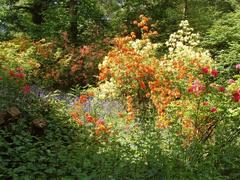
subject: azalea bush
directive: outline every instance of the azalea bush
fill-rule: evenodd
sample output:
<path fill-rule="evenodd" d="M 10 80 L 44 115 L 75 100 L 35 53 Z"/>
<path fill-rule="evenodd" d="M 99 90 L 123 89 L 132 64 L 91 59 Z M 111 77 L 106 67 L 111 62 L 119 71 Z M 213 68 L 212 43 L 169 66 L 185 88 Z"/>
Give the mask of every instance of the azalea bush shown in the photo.
<path fill-rule="evenodd" d="M 189 144 L 192 140 L 196 139 L 205 141 L 211 137 L 216 124 L 221 123 L 226 112 L 235 103 L 228 96 L 225 88 L 222 84 L 218 84 L 218 78 L 221 73 L 208 52 L 197 47 L 199 42 L 198 35 L 193 33 L 187 21 L 182 21 L 180 25 L 180 30 L 170 36 L 170 40 L 166 43 L 169 48 L 169 53 L 162 57 L 158 58 L 157 53 L 160 44 L 151 42 L 150 37 L 158 33 L 151 30 L 148 24 L 149 19 L 144 16 L 140 16 L 140 21 L 135 23 L 139 26 L 142 32 L 142 38 L 137 40 L 134 31 L 128 37 L 120 37 L 115 39 L 115 46 L 104 59 L 103 63 L 99 65 L 100 71 L 99 79 L 103 83 L 114 83 L 118 90 L 115 94 L 119 94 L 126 98 L 126 108 L 128 112 L 128 121 L 140 119 L 142 118 L 147 109 L 152 109 L 151 114 L 155 112 L 155 118 L 154 122 L 158 128 L 170 128 L 179 138 L 184 140 L 183 143 Z M 225 103 L 219 103 L 220 100 Z"/>
<path fill-rule="evenodd" d="M 88 84 L 95 84 L 96 80 L 96 75 L 98 74 L 97 67 L 98 64 L 101 60 L 105 53 L 105 49 L 98 44 L 93 44 L 85 45 L 77 47 L 72 47 L 68 42 L 68 35 L 65 33 L 63 33 L 63 40 L 61 44 L 55 43 L 54 41 L 50 42 L 47 42 L 43 40 L 36 42 L 34 45 L 36 56 L 36 61 L 40 66 L 33 68 L 32 76 L 36 79 L 40 80 L 45 86 L 54 86 L 62 88 L 68 88 L 79 83 L 82 87 Z M 108 43 L 108 40 L 105 41 Z"/>
<path fill-rule="evenodd" d="M 98 74 L 98 64 L 102 59 L 104 57 L 105 53 L 108 48 L 109 40 L 105 39 L 102 41 L 103 45 L 100 45 L 100 43 L 88 44 L 77 47 L 73 47 L 69 42 L 67 33 L 62 33 L 61 41 L 50 40 L 42 39 L 38 41 L 33 41 L 26 37 L 17 37 L 11 40 L 1 42 L 0 46 L 2 50 L 0 53 L 0 59 L 2 64 L 12 68 L 15 68 L 20 66 L 23 67 L 28 75 L 28 80 L 35 84 L 38 84 L 38 86 L 50 87 L 63 88 L 67 89 L 77 84 L 81 84 L 82 87 L 88 84 L 95 84 L 97 79 L 96 77 Z"/>
<path fill-rule="evenodd" d="M 17 38 L 0 43 L 1 50 L 0 55 L 0 92 L 1 110 L 5 110 L 10 105 L 17 105 L 22 113 L 19 120 L 1 126 L 0 137 L 0 158 L 3 162 L 0 166 L 0 178 L 29 178 L 52 179 L 56 178 L 79 179 L 151 179 L 228 179 L 239 178 L 239 151 L 240 143 L 239 139 L 240 95 L 240 65 L 236 64 L 232 69 L 235 75 L 229 78 L 225 76 L 222 67 L 215 63 L 208 51 L 200 47 L 199 35 L 195 33 L 187 21 L 181 21 L 179 30 L 172 34 L 165 44 L 157 42 L 155 38 L 159 34 L 151 23 L 151 19 L 142 15 L 138 20 L 134 20 L 133 24 L 137 26 L 138 30 L 124 37 L 118 37 L 113 40 L 113 48 L 108 48 L 109 38 L 102 45 L 90 44 L 77 47 L 71 46 L 68 41 L 68 33 L 63 33 L 62 41 L 46 40 L 33 41 L 27 38 Z M 31 133 L 30 127 L 34 118 L 43 118 L 47 123 L 42 136 L 38 137 Z M 49 94 L 44 97 L 45 92 L 34 88 L 33 83 L 39 85 L 52 88 L 68 88 L 78 84 L 67 94 Z M 163 50 L 163 46 L 168 48 L 167 53 Z M 98 74 L 99 82 L 95 82 Z M 93 84 L 98 86 L 92 86 L 87 84 Z"/>
<path fill-rule="evenodd" d="M 9 68 L 6 66 L 0 64 L 0 81 L 1 93 L 0 98 L 1 104 L 0 108 L 2 109 L 7 107 L 8 105 L 12 105 L 17 103 L 17 101 L 21 101 L 20 99 L 25 95 L 27 95 L 30 91 L 30 87 L 26 79 L 26 75 L 23 68 L 22 67 L 18 67 L 14 69 L 13 68 Z"/>
<path fill-rule="evenodd" d="M 20 67 L 24 68 L 25 72 L 29 72 L 31 69 L 31 64 L 28 63 L 32 61 L 30 60 L 34 58 L 33 48 L 32 50 L 33 43 L 28 37 L 22 36 L 24 37 L 16 37 L 10 40 L 6 41 L 1 41 L 0 44 L 1 51 L 0 54 L 0 61 L 1 65 L 4 65 L 8 67 L 9 68 L 15 68 Z"/>

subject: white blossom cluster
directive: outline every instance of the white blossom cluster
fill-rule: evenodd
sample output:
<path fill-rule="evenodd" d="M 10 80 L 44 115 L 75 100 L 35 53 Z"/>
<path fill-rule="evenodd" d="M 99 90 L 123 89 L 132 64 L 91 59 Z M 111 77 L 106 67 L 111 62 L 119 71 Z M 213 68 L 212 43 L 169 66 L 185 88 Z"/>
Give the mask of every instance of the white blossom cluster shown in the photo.
<path fill-rule="evenodd" d="M 199 63 L 204 64 L 212 64 L 213 62 L 213 61 L 209 52 L 210 51 L 205 50 L 204 52 L 202 49 L 197 50 L 190 46 L 181 46 L 183 47 L 178 47 L 173 51 L 175 52 L 169 55 L 170 59 L 176 59 L 180 58 L 180 57 L 186 61 L 196 59 L 198 59 Z"/>
<path fill-rule="evenodd" d="M 149 40 L 151 39 L 144 39 L 140 40 L 138 39 L 134 41 L 130 41 L 129 43 L 130 47 L 134 48 L 137 53 L 141 55 L 147 56 L 151 57 L 149 56 L 154 56 L 158 47 L 162 46 L 161 45 L 160 43 L 153 43 Z"/>
<path fill-rule="evenodd" d="M 194 47 L 198 45 L 200 43 L 199 38 L 199 34 L 197 33 L 193 33 L 193 28 L 190 28 L 189 24 L 187 20 L 183 21 L 182 20 L 179 26 L 181 28 L 176 32 L 172 34 L 171 34 L 169 39 L 166 43 L 166 44 L 169 49 L 169 51 L 170 53 L 174 51 L 176 48 L 184 46 L 190 46 Z"/>
<path fill-rule="evenodd" d="M 103 60 L 103 62 L 98 64 L 98 69 L 100 70 L 105 66 L 107 65 L 108 61 L 108 56 L 105 56 Z"/>

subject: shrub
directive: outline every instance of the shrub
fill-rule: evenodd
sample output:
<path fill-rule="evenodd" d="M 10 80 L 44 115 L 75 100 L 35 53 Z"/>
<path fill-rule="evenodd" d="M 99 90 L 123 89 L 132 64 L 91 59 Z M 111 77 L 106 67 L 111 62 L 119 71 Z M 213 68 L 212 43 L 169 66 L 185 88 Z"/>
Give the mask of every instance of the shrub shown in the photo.
<path fill-rule="evenodd" d="M 231 78 L 234 74 L 239 73 L 235 70 L 234 66 L 239 63 L 239 61 L 240 53 L 239 55 L 240 48 L 239 44 L 240 40 L 239 34 L 240 28 L 238 21 L 240 17 L 240 11 L 238 7 L 234 12 L 228 14 L 223 16 L 223 17 L 214 23 L 212 27 L 208 30 L 207 34 L 204 39 L 203 43 L 204 47 L 208 48 L 216 61 L 219 65 L 223 68 L 225 77 Z"/>
<path fill-rule="evenodd" d="M 26 78 L 27 80 L 26 75 L 23 68 L 22 67 L 18 67 L 14 69 L 6 67 L 6 66 L 0 64 L 0 88 L 1 86 L 0 94 L 0 98 L 1 104 L 0 109 L 2 109 L 8 107 L 8 105 L 12 105 L 18 101 L 21 101 L 23 95 L 25 95 L 29 93 L 30 91 L 30 87 L 27 83 Z"/>
<path fill-rule="evenodd" d="M 48 41 L 44 39 L 35 42 L 25 37 L 17 38 L 7 41 L 1 42 L 0 46 L 2 50 L 0 53 L 0 59 L 2 64 L 7 66 L 11 68 L 15 68 L 19 66 L 23 67 L 28 75 L 28 80 L 40 86 L 50 87 L 53 86 L 59 88 L 67 89 L 77 84 L 81 84 L 83 86 L 90 84 L 94 85 L 96 82 L 96 76 L 98 73 L 98 64 L 101 60 L 105 53 L 105 52 L 108 47 L 107 44 L 110 42 L 107 40 L 104 41 L 106 46 L 104 47 L 97 44 L 91 44 L 78 47 L 72 47 L 68 43 L 67 33 L 63 33 L 63 41 L 58 43 L 53 40 L 52 41 Z"/>
<path fill-rule="evenodd" d="M 141 28 L 143 34 L 141 39 L 137 39 L 134 32 L 129 36 L 115 39 L 115 45 L 105 58 L 102 64 L 99 65 L 100 71 L 99 79 L 108 83 L 109 79 L 118 89 L 118 90 L 126 99 L 126 105 L 130 121 L 143 116 L 147 108 L 153 109 L 157 112 L 156 121 L 156 127 L 161 128 L 172 127 L 176 134 L 180 135 L 186 140 L 186 144 L 195 139 L 208 139 L 212 135 L 212 131 L 217 123 L 224 119 L 219 115 L 233 104 L 225 93 L 225 87 L 216 83 L 220 73 L 210 56 L 208 52 L 195 46 L 199 43 L 197 34 L 193 34 L 189 24 L 185 21 L 180 24 L 180 30 L 172 35 L 167 43 L 169 47 L 169 53 L 158 59 L 156 55 L 158 43 L 151 43 L 149 36 L 156 34 L 147 27 L 148 18 L 141 16 L 140 21 L 135 23 Z M 220 99 L 224 101 L 224 105 L 218 103 Z"/>

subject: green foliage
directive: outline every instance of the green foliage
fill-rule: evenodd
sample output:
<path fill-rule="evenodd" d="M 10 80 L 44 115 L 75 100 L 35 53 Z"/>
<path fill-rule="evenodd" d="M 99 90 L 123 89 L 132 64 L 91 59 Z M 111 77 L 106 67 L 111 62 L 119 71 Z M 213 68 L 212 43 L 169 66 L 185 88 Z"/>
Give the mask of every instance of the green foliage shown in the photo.
<path fill-rule="evenodd" d="M 151 1 L 145 0 L 130 0 L 128 1 L 123 1 L 117 6 L 113 7 L 119 7 L 115 9 L 114 13 L 111 13 L 110 18 L 110 22 L 112 22 L 115 29 L 119 29 L 121 33 L 122 32 L 127 31 L 122 24 L 126 24 L 129 28 L 130 33 L 133 28 L 131 22 L 139 17 L 139 15 L 143 14 L 151 18 L 156 23 L 155 27 L 161 32 L 157 39 L 164 43 L 168 38 L 169 34 L 177 30 L 179 24 L 181 20 L 188 20 L 194 29 L 201 33 L 205 34 L 205 32 L 214 22 L 216 20 L 220 18 L 222 14 L 228 13 L 233 11 L 237 6 L 237 2 L 231 1 L 226 1 L 216 0 L 212 1 L 204 0 L 177 0 L 173 1 L 163 0 L 155 0 Z"/>
<path fill-rule="evenodd" d="M 239 47 L 240 39 L 239 33 L 240 29 L 240 26 L 238 22 L 240 17 L 240 10 L 236 8 L 235 12 L 230 13 L 224 16 L 220 19 L 214 23 L 214 24 L 209 30 L 204 42 L 205 47 L 207 47 L 215 58 L 218 63 L 224 68 L 226 69 L 226 75 L 230 76 L 236 74 L 237 70 L 236 72 L 234 66 L 239 63 L 240 53 L 240 45 Z"/>
<path fill-rule="evenodd" d="M 184 149 L 175 145 L 167 132 L 160 132 L 150 124 L 145 125 L 140 128 L 129 129 L 117 136 L 112 136 L 108 142 L 100 142 L 90 135 L 87 128 L 80 126 L 73 122 L 68 115 L 66 106 L 59 101 L 41 100 L 29 95 L 21 105 L 23 114 L 22 118 L 17 121 L 10 124 L 6 127 L 1 127 L 0 135 L 0 157 L 1 161 L 0 170 L 0 178 L 47 179 L 63 178 L 70 179 L 123 179 L 164 179 L 186 179 L 194 177 L 194 179 L 213 179 L 238 178 L 239 162 L 239 149 L 238 142 L 230 144 L 207 144 L 203 145 L 195 143 L 191 149 Z M 42 116 L 47 119 L 48 125 L 45 130 L 44 136 L 40 137 L 30 135 L 29 127 L 32 119 Z"/>
<path fill-rule="evenodd" d="M 240 114 L 239 102 L 240 98 L 239 54 L 240 50 L 239 2 L 235 0 L 226 1 L 218 0 L 179 0 L 175 1 L 163 0 L 130 0 L 126 1 L 108 0 L 52 0 L 0 0 L 0 119 L 3 112 L 12 106 L 17 106 L 22 113 L 19 119 L 5 122 L 0 125 L 0 179 L 173 179 L 240 179 L 240 160 L 240 124 L 239 120 Z M 71 97 L 55 91 L 46 95 L 41 91 L 36 94 L 30 91 L 35 88 L 27 84 L 35 84 L 51 89 L 61 88 L 66 90 L 76 85 L 71 91 Z M 192 32 L 187 21 L 183 20 L 177 32 L 177 24 L 183 19 L 188 19 L 191 25 L 205 37 L 204 46 L 211 51 L 214 59 L 210 58 L 210 54 L 199 47 L 199 35 Z M 35 118 L 44 118 L 47 122 L 43 135 L 34 135 L 32 127 Z M 120 34 L 127 35 L 129 30 L 129 35 L 111 41 L 110 37 Z M 165 45 L 162 43 L 175 31 Z M 141 22 L 136 20 L 140 14 Z M 139 31 L 132 25 L 138 25 Z M 151 26 L 152 20 L 157 22 Z M 98 83 L 97 78 L 103 80 Z M 152 18 L 147 18 L 142 13 Z M 205 33 L 212 24 L 214 25 Z"/>

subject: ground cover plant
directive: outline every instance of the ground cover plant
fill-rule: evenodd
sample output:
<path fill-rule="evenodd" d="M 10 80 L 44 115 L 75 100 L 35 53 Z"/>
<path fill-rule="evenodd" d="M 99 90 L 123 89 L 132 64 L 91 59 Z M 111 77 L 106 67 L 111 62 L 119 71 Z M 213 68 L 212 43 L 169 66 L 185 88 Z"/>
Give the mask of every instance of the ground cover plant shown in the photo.
<path fill-rule="evenodd" d="M 0 179 L 240 179 L 240 173 L 240 105 L 240 64 L 231 50 L 235 47 L 233 38 L 226 48 L 227 52 L 221 53 L 219 44 L 222 38 L 215 30 L 223 20 L 228 30 L 225 17 L 232 17 L 233 26 L 238 14 L 237 2 L 225 3 L 226 7 L 215 1 L 216 14 L 211 16 L 211 21 L 215 16 L 219 18 L 204 38 L 192 28 L 187 20 L 180 21 L 180 14 L 166 15 L 168 22 L 163 23 L 162 17 L 158 20 L 142 15 L 135 19 L 129 19 L 132 12 L 126 12 L 127 9 L 133 10 L 138 7 L 138 1 L 123 3 L 112 3 L 112 7 L 102 6 L 94 1 L 75 3 L 75 1 L 51 2 L 46 1 L 44 5 L 40 2 L 43 21 L 39 24 L 34 20 L 29 28 L 36 28 L 18 32 L 8 32 L 9 36 L 0 42 L 0 173 Z M 163 40 L 168 30 L 164 31 L 162 36 L 160 25 L 172 24 L 170 20 L 175 18 L 180 22 L 177 30 L 171 26 L 168 41 Z M 169 10 L 179 7 L 184 7 L 184 18 L 194 19 L 185 0 L 182 4 L 167 3 Z M 38 4 L 35 0 L 30 3 L 22 2 L 12 2 L 11 7 L 15 8 L 11 15 L 18 12 L 17 8 L 30 8 Z M 137 12 L 145 8 L 164 7 L 164 1 L 160 3 L 144 2 Z M 12 29 L 28 27 L 26 25 L 16 25 L 8 20 L 3 12 L 0 17 L 5 20 Z M 30 23 L 30 18 L 24 13 L 15 14 L 23 22 Z M 64 17 L 62 22 L 51 22 L 52 12 L 59 14 L 57 18 Z M 108 17 L 104 16 L 99 19 L 102 13 L 111 12 L 114 8 L 116 13 Z M 102 26 L 96 34 L 93 25 Z M 87 16 L 85 10 L 97 8 Z M 85 8 L 82 15 L 77 15 L 80 8 Z M 205 23 L 199 25 L 199 29 L 206 29 Z M 222 7 L 223 17 L 216 9 Z M 207 3 L 208 11 L 214 6 Z M 42 29 L 41 33 L 36 31 L 37 26 Z M 107 27 L 111 28 L 104 36 Z M 232 7 L 235 12 L 228 12 Z M 86 28 L 81 34 L 82 26 Z M 89 32 L 92 36 L 82 33 Z M 125 17 L 127 21 L 120 22 Z M 66 12 L 61 17 L 61 12 Z M 47 24 L 49 29 L 44 29 Z M 121 30 L 118 34 L 117 27 Z"/>

